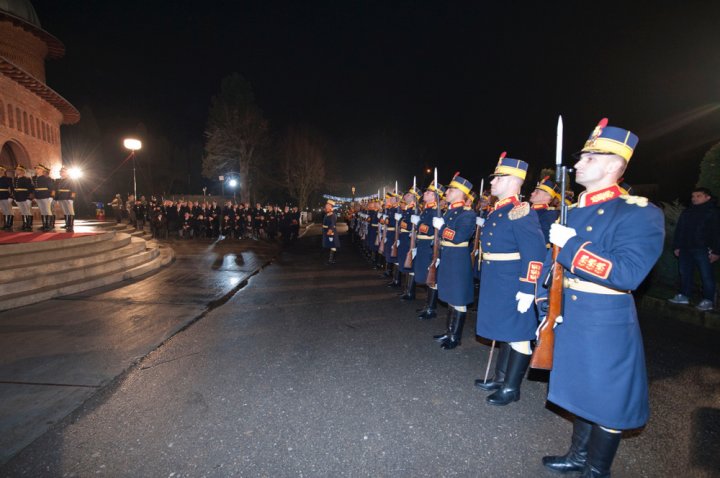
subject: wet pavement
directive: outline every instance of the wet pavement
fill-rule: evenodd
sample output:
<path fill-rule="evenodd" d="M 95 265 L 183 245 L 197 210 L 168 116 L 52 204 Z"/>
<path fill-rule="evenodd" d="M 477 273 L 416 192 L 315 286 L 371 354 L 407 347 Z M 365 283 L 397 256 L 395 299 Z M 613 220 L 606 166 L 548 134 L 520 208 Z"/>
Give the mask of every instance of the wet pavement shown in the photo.
<path fill-rule="evenodd" d="M 174 263 L 147 277 L 6 311 L 0 313 L 0 462 L 4 461 L 21 449 L 170 337 L 228 298 L 246 283 L 247 279 L 277 255 L 278 245 L 253 240 L 233 241 L 175 241 L 168 243 L 177 253 Z"/>
<path fill-rule="evenodd" d="M 310 235 L 248 280 L 247 285 L 168 340 L 118 378 L 92 391 L 90 399 L 0 468 L 0 476 L 125 476 L 194 477 L 259 476 L 396 477 L 557 476 L 540 465 L 541 456 L 566 451 L 572 423 L 545 401 L 547 386 L 540 373 L 523 382 L 522 399 L 506 407 L 491 407 L 471 382 L 483 374 L 490 347 L 474 339 L 474 316 L 467 323 L 462 346 L 452 351 L 442 351 L 430 337 L 444 326 L 440 320 L 417 321 L 414 311 L 425 296 L 421 290 L 415 304 L 402 303 L 346 241 L 334 266 L 325 265 L 318 237 Z M 718 476 L 720 468 L 720 356 L 716 353 L 720 333 L 643 315 L 642 324 L 647 349 L 652 415 L 646 430 L 626 434 L 613 467 L 614 477 Z M 138 287 L 144 301 L 181 310 L 199 306 L 189 287 L 187 303 L 172 304 L 160 289 Z M 227 274 L 235 260 L 201 254 L 208 273 Z M 98 307 L 124 302 L 122 289 L 99 294 Z M 157 275 L 156 288 L 182 287 L 183 278 L 166 277 L 173 285 L 159 281 L 163 272 Z M 187 281 L 201 270 L 180 270 Z M 221 297 L 208 291 L 203 297 Z"/>

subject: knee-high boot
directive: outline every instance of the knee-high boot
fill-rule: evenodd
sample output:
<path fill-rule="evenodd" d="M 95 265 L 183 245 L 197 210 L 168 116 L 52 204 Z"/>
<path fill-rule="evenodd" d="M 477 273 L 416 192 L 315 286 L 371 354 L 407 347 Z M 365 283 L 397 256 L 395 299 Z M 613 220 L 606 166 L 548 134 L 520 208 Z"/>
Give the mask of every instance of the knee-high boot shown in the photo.
<path fill-rule="evenodd" d="M 593 424 L 588 447 L 588 453 L 586 465 L 580 478 L 609 478 L 611 475 L 611 467 L 621 439 L 621 434 L 609 432 L 603 429 L 598 424 Z"/>
<path fill-rule="evenodd" d="M 505 380 L 501 388 L 497 390 L 486 398 L 487 402 L 494 405 L 506 405 L 520 399 L 520 389 L 521 383 L 530 362 L 531 356 L 523 354 L 511 349 L 506 374 Z"/>
<path fill-rule="evenodd" d="M 427 297 L 425 307 L 419 310 L 422 312 L 418 315 L 418 319 L 425 320 L 431 319 L 436 317 L 437 298 L 438 290 L 428 287 L 427 290 Z"/>
<path fill-rule="evenodd" d="M 561 473 L 583 471 L 587 461 L 588 449 L 588 444 L 591 436 L 592 424 L 576 416 L 573 426 L 573 431 L 570 448 L 566 454 L 562 456 L 546 456 L 542 458 L 543 465 L 553 470 Z"/>
<path fill-rule="evenodd" d="M 505 380 L 511 348 L 509 344 L 505 342 L 502 342 L 499 347 L 499 351 L 495 367 L 494 377 L 484 383 L 483 379 L 476 379 L 474 383 L 476 387 L 486 391 L 492 391 L 500 389 L 502 387 Z"/>
<path fill-rule="evenodd" d="M 14 216 L 12 215 L 5 215 L 4 217 L 5 223 L 3 229 L 6 230 L 11 231 L 12 229 Z"/>
<path fill-rule="evenodd" d="M 34 219 L 32 215 L 28 215 L 27 218 L 27 229 L 28 231 L 32 231 L 33 223 L 33 219 Z"/>
<path fill-rule="evenodd" d="M 445 332 L 437 335 L 433 335 L 433 339 L 437 342 L 443 343 L 450 335 L 450 329 L 453 311 L 456 309 L 449 307 L 448 308 L 446 319 L 446 324 L 445 328 L 446 328 Z"/>
<path fill-rule="evenodd" d="M 449 330 L 450 334 L 446 340 L 442 342 L 441 347 L 446 350 L 454 349 L 461 344 L 461 339 L 467 312 L 463 312 L 453 308 L 453 314 Z"/>
<path fill-rule="evenodd" d="M 405 292 L 400 298 L 405 301 L 415 300 L 416 292 L 415 274 L 408 273 L 407 275 Z"/>
<path fill-rule="evenodd" d="M 394 288 L 400 287 L 400 274 L 399 265 L 395 264 L 391 264 L 392 272 L 392 280 L 391 282 L 387 284 L 387 287 Z"/>
<path fill-rule="evenodd" d="M 74 232 L 74 215 L 68 215 L 68 223 L 67 232 Z"/>

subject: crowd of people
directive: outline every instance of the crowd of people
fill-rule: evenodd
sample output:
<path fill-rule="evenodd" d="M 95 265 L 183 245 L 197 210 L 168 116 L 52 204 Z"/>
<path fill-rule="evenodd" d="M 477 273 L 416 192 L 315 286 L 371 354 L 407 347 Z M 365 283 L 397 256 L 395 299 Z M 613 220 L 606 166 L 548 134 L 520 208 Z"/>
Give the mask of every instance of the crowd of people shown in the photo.
<path fill-rule="evenodd" d="M 475 334 L 500 347 L 492 376 L 475 379 L 475 387 L 486 392 L 489 405 L 506 406 L 520 399 L 520 388 L 529 366 L 550 370 L 548 400 L 575 416 L 568 452 L 544 457 L 541 462 L 552 471 L 581 473 L 583 477 L 609 477 L 611 466 L 621 439 L 622 431 L 641 428 L 647 423 L 649 412 L 648 385 L 641 334 L 632 293 L 647 276 L 662 252 L 664 237 L 664 214 L 645 198 L 628 194 L 621 181 L 639 139 L 628 130 L 610 126 L 604 118 L 591 133 L 574 163 L 575 181 L 585 189 L 569 207 L 556 183 L 547 177 L 536 184 L 530 202 L 523 202 L 520 195 L 529 164 L 502 154 L 490 180 L 490 194 L 480 191 L 480 207 L 475 207 L 474 185 L 457 173 L 446 186 L 433 182 L 424 190 L 414 187 L 406 192 L 395 191 L 352 212 L 349 223 L 354 239 L 374 267 L 385 271 L 389 287 L 401 290 L 400 299 L 414 302 L 416 285 L 426 286 L 425 304 L 418 309 L 418 319 L 427 320 L 439 316 L 439 303 L 447 306 L 445 328 L 432 338 L 447 350 L 460 346 L 465 319 L 477 297 Z M 331 201 L 323 225 L 323 246 L 330 251 L 328 263 L 335 263 L 339 246 Z M 541 364 L 535 353 L 550 343 L 550 364 Z M 547 330 L 553 337 L 549 343 L 537 338 Z"/>
<path fill-rule="evenodd" d="M 164 239 L 175 237 L 182 239 L 203 238 L 229 238 L 238 239 L 249 238 L 275 240 L 279 238 L 284 242 L 294 241 L 299 236 L 300 222 L 300 213 L 298 207 L 256 204 L 254 208 L 248 203 L 238 203 L 228 200 L 222 205 L 215 200 L 202 201 L 159 199 L 153 195 L 149 200 L 144 196 L 136 198 L 131 194 L 125 202 L 118 193 L 110 204 L 117 222 L 120 223 L 125 217 L 138 231 L 148 224 L 154 237 Z"/>

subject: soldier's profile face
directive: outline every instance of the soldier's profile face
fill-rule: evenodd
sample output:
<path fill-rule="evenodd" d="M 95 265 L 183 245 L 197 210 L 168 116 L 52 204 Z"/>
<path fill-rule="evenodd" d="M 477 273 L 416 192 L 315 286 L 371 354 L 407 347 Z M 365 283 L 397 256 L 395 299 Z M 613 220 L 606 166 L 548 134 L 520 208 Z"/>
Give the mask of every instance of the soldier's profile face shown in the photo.
<path fill-rule="evenodd" d="M 531 204 L 549 204 L 552 198 L 549 193 L 543 190 L 539 189 L 535 189 L 531 194 L 530 199 Z"/>
<path fill-rule="evenodd" d="M 575 164 L 576 176 L 576 182 L 584 186 L 590 185 L 605 178 L 608 164 L 614 159 L 614 156 L 605 154 L 587 153 L 583 153 L 581 156 L 579 161 Z"/>
<path fill-rule="evenodd" d="M 464 201 L 464 194 L 462 190 L 454 188 L 448 188 L 446 192 L 446 198 L 447 202 L 452 203 L 459 201 Z"/>

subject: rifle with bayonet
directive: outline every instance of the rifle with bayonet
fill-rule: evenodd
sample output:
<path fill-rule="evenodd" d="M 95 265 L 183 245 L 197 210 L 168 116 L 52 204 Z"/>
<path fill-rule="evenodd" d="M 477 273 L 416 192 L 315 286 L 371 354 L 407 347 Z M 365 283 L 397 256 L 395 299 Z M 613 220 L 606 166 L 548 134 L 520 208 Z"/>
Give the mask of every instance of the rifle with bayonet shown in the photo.
<path fill-rule="evenodd" d="M 439 230 L 434 227 L 433 252 L 431 263 L 429 267 L 426 282 L 427 286 L 434 288 L 437 282 L 437 264 L 439 260 L 440 252 L 440 243 Z M 437 176 L 437 168 L 434 169 L 434 180 L 436 204 L 436 217 L 441 218 L 441 209 Z"/>
<path fill-rule="evenodd" d="M 554 331 L 558 318 L 562 316 L 563 288 L 564 271 L 562 265 L 556 260 L 560 251 L 560 246 L 554 245 L 552 255 L 553 262 L 548 294 L 548 307 L 547 314 L 538 328 L 536 346 L 531 359 L 530 367 L 538 369 L 551 370 L 553 365 L 554 338 L 555 339 Z M 562 118 L 559 116 L 557 134 L 556 159 L 556 182 L 560 182 L 561 188 L 560 207 L 561 209 L 559 223 L 564 226 L 567 221 L 567 203 L 565 202 L 566 188 L 567 167 L 561 165 L 562 157 L 562 139 L 563 127 Z"/>
<path fill-rule="evenodd" d="M 395 221 L 395 231 L 393 243 L 391 249 L 391 253 L 390 258 L 397 258 L 398 252 L 399 232 L 400 224 L 393 216 L 393 220 Z M 400 209 L 400 201 L 397 201 L 394 215 L 398 213 Z M 398 194 L 398 186 L 396 180 L 395 187 L 395 191 L 396 197 Z"/>
<path fill-rule="evenodd" d="M 405 258 L 404 265 L 404 269 L 411 269 L 413 261 L 413 251 L 416 246 L 416 226 L 413 222 L 412 225 L 410 235 L 410 244 L 408 252 Z M 414 204 L 414 215 L 418 216 L 418 204 L 419 198 L 416 197 L 416 200 Z M 413 195 L 415 195 L 416 187 L 416 177 L 414 177 L 413 182 Z"/>
<path fill-rule="evenodd" d="M 479 269 L 481 261 L 479 256 L 480 254 L 480 232 L 481 226 L 476 222 L 476 227 L 473 248 L 471 254 L 471 264 Z M 484 177 L 481 182 L 478 199 L 478 208 L 480 208 L 482 201 L 484 185 Z"/>

